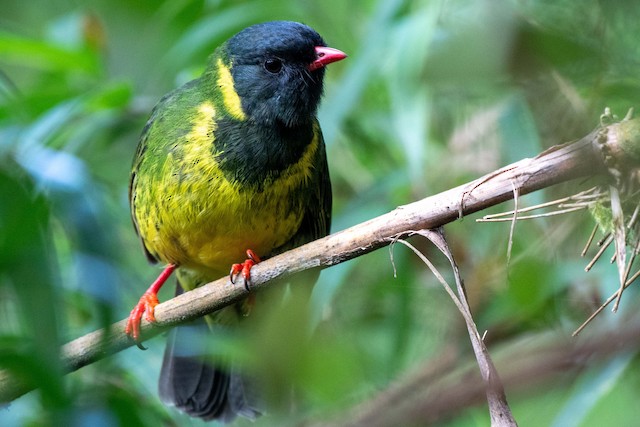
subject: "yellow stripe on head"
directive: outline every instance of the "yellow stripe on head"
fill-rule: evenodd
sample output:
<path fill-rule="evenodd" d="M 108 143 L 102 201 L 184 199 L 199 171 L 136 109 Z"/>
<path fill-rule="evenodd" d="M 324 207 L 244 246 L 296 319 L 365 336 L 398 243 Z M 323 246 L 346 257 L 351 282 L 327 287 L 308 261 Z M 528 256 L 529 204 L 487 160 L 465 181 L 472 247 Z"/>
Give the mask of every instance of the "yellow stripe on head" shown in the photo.
<path fill-rule="evenodd" d="M 221 91 L 223 97 L 223 101 L 226 111 L 234 118 L 241 121 L 245 120 L 246 116 L 242 108 L 240 99 L 234 87 L 234 81 L 229 68 L 223 62 L 221 58 L 218 58 L 216 63 L 218 74 L 217 84 Z"/>

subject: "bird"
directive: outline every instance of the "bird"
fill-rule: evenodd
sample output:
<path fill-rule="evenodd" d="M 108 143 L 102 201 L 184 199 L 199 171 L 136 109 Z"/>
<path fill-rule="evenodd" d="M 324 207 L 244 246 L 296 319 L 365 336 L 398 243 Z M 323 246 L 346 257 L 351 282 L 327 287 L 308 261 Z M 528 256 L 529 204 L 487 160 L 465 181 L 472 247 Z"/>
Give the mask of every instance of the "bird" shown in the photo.
<path fill-rule="evenodd" d="M 252 25 L 235 34 L 213 51 L 201 76 L 165 95 L 154 108 L 142 132 L 134 158 L 129 187 L 129 198 L 133 223 L 149 261 L 166 265 L 158 278 L 142 296 L 131 312 L 125 331 L 140 347 L 140 323 L 143 316 L 153 323 L 158 290 L 175 271 L 178 283 L 176 295 L 228 274 L 233 284 L 241 275 L 249 291 L 251 267 L 262 260 L 325 236 L 330 232 L 332 196 L 325 144 L 317 117 L 317 109 L 322 96 L 325 67 L 347 57 L 344 52 L 328 46 L 317 32 L 305 24 L 288 21 L 272 21 Z M 164 402 L 191 416 L 209 420 L 232 421 L 237 415 L 253 419 L 265 412 L 245 375 L 229 366 L 217 366 L 192 349 L 184 349 L 193 338 L 193 329 L 208 330 L 220 327 L 242 327 L 237 318 L 246 313 L 241 305 L 227 307 L 194 324 L 175 328 L 169 336 L 160 373 L 159 394 Z"/>

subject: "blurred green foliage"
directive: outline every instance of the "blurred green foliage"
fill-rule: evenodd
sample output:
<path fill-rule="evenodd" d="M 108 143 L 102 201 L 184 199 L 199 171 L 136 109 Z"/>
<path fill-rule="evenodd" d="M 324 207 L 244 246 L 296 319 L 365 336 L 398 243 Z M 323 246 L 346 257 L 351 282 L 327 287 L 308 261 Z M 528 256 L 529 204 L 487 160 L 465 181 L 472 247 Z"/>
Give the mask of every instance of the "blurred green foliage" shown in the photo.
<path fill-rule="evenodd" d="M 255 22 L 276 19 L 300 20 L 317 29 L 331 45 L 349 53 L 349 59 L 330 68 L 320 118 L 325 133 L 334 188 L 334 232 L 406 203 L 446 189 L 540 151 L 550 145 L 578 138 L 593 128 L 606 105 L 621 115 L 640 98 L 638 26 L 640 5 L 623 1 L 515 1 L 499 2 L 404 0 L 323 1 L 139 0 L 35 1 L 2 0 L 0 18 L 0 368 L 11 370 L 25 385 L 39 387 L 0 411 L 1 426 L 92 425 L 200 425 L 160 405 L 155 389 L 164 340 L 152 339 L 146 352 L 131 349 L 64 377 L 57 357 L 59 344 L 123 318 L 158 270 L 146 263 L 129 219 L 127 193 L 129 169 L 139 134 L 154 103 L 166 92 L 200 73 L 208 54 L 230 35 Z M 229 342 L 229 351 L 273 378 L 289 377 L 302 389 L 301 416 L 323 419 L 368 398 L 416 366 L 452 347 L 465 356 L 472 353 L 458 314 L 439 285 L 407 249 L 393 249 L 397 279 L 386 249 L 324 271 L 314 291 L 310 313 L 302 314 L 276 308 L 262 326 Z M 543 333 L 567 334 L 591 312 L 594 298 L 601 300 L 617 288 L 614 268 L 602 266 L 585 276 L 577 254 L 588 234 L 586 214 L 517 224 L 512 263 L 506 263 L 508 227 L 463 220 L 447 227 L 447 235 L 460 264 L 480 331 L 487 330 L 490 349 Z M 620 356 L 604 366 L 592 366 L 570 382 L 509 397 L 521 425 L 632 425 L 636 420 L 634 402 L 638 394 L 638 358 Z M 489 425 L 485 407 L 480 406 L 454 415 L 445 425 Z M 290 334 L 293 315 L 314 327 L 312 339 Z M 293 421 L 277 411 L 251 425 L 289 425 Z M 416 242 L 445 271 L 447 263 L 428 245 Z M 527 196 L 526 204 L 546 200 L 554 190 Z M 624 321 L 626 313 L 602 315 L 603 323 Z M 622 304 L 629 312 L 636 296 L 630 290 Z"/>

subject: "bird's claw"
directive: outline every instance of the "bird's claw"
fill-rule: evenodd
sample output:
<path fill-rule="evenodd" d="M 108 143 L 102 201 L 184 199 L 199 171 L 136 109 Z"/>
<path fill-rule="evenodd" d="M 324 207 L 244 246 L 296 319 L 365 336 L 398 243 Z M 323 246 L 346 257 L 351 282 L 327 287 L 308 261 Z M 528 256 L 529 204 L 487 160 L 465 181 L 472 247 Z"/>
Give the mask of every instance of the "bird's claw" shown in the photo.
<path fill-rule="evenodd" d="M 247 259 L 242 263 L 233 264 L 230 271 L 230 280 L 234 285 L 238 275 L 242 275 L 244 282 L 244 286 L 247 291 L 251 290 L 250 289 L 251 274 L 250 272 L 252 267 L 261 261 L 259 257 L 250 249 L 246 250 Z"/>
<path fill-rule="evenodd" d="M 141 343 L 140 339 L 141 335 L 140 331 L 140 327 L 142 316 L 144 315 L 146 320 L 151 323 L 155 323 L 156 319 L 154 313 L 155 307 L 159 302 L 156 293 L 150 292 L 145 292 L 141 297 L 139 301 L 130 313 L 125 329 L 125 333 L 133 339 L 139 348 L 146 350 L 146 349 Z"/>

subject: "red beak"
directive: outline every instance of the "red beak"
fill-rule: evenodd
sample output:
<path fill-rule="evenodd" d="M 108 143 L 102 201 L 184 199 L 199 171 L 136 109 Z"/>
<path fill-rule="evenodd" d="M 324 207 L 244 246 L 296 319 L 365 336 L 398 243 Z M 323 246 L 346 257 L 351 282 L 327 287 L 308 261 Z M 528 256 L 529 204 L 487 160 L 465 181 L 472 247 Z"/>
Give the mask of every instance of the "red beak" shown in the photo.
<path fill-rule="evenodd" d="M 321 46 L 316 46 L 315 49 L 317 59 L 310 63 L 308 67 L 309 71 L 313 71 L 323 67 L 331 63 L 339 61 L 347 57 L 345 53 L 337 49 Z"/>

